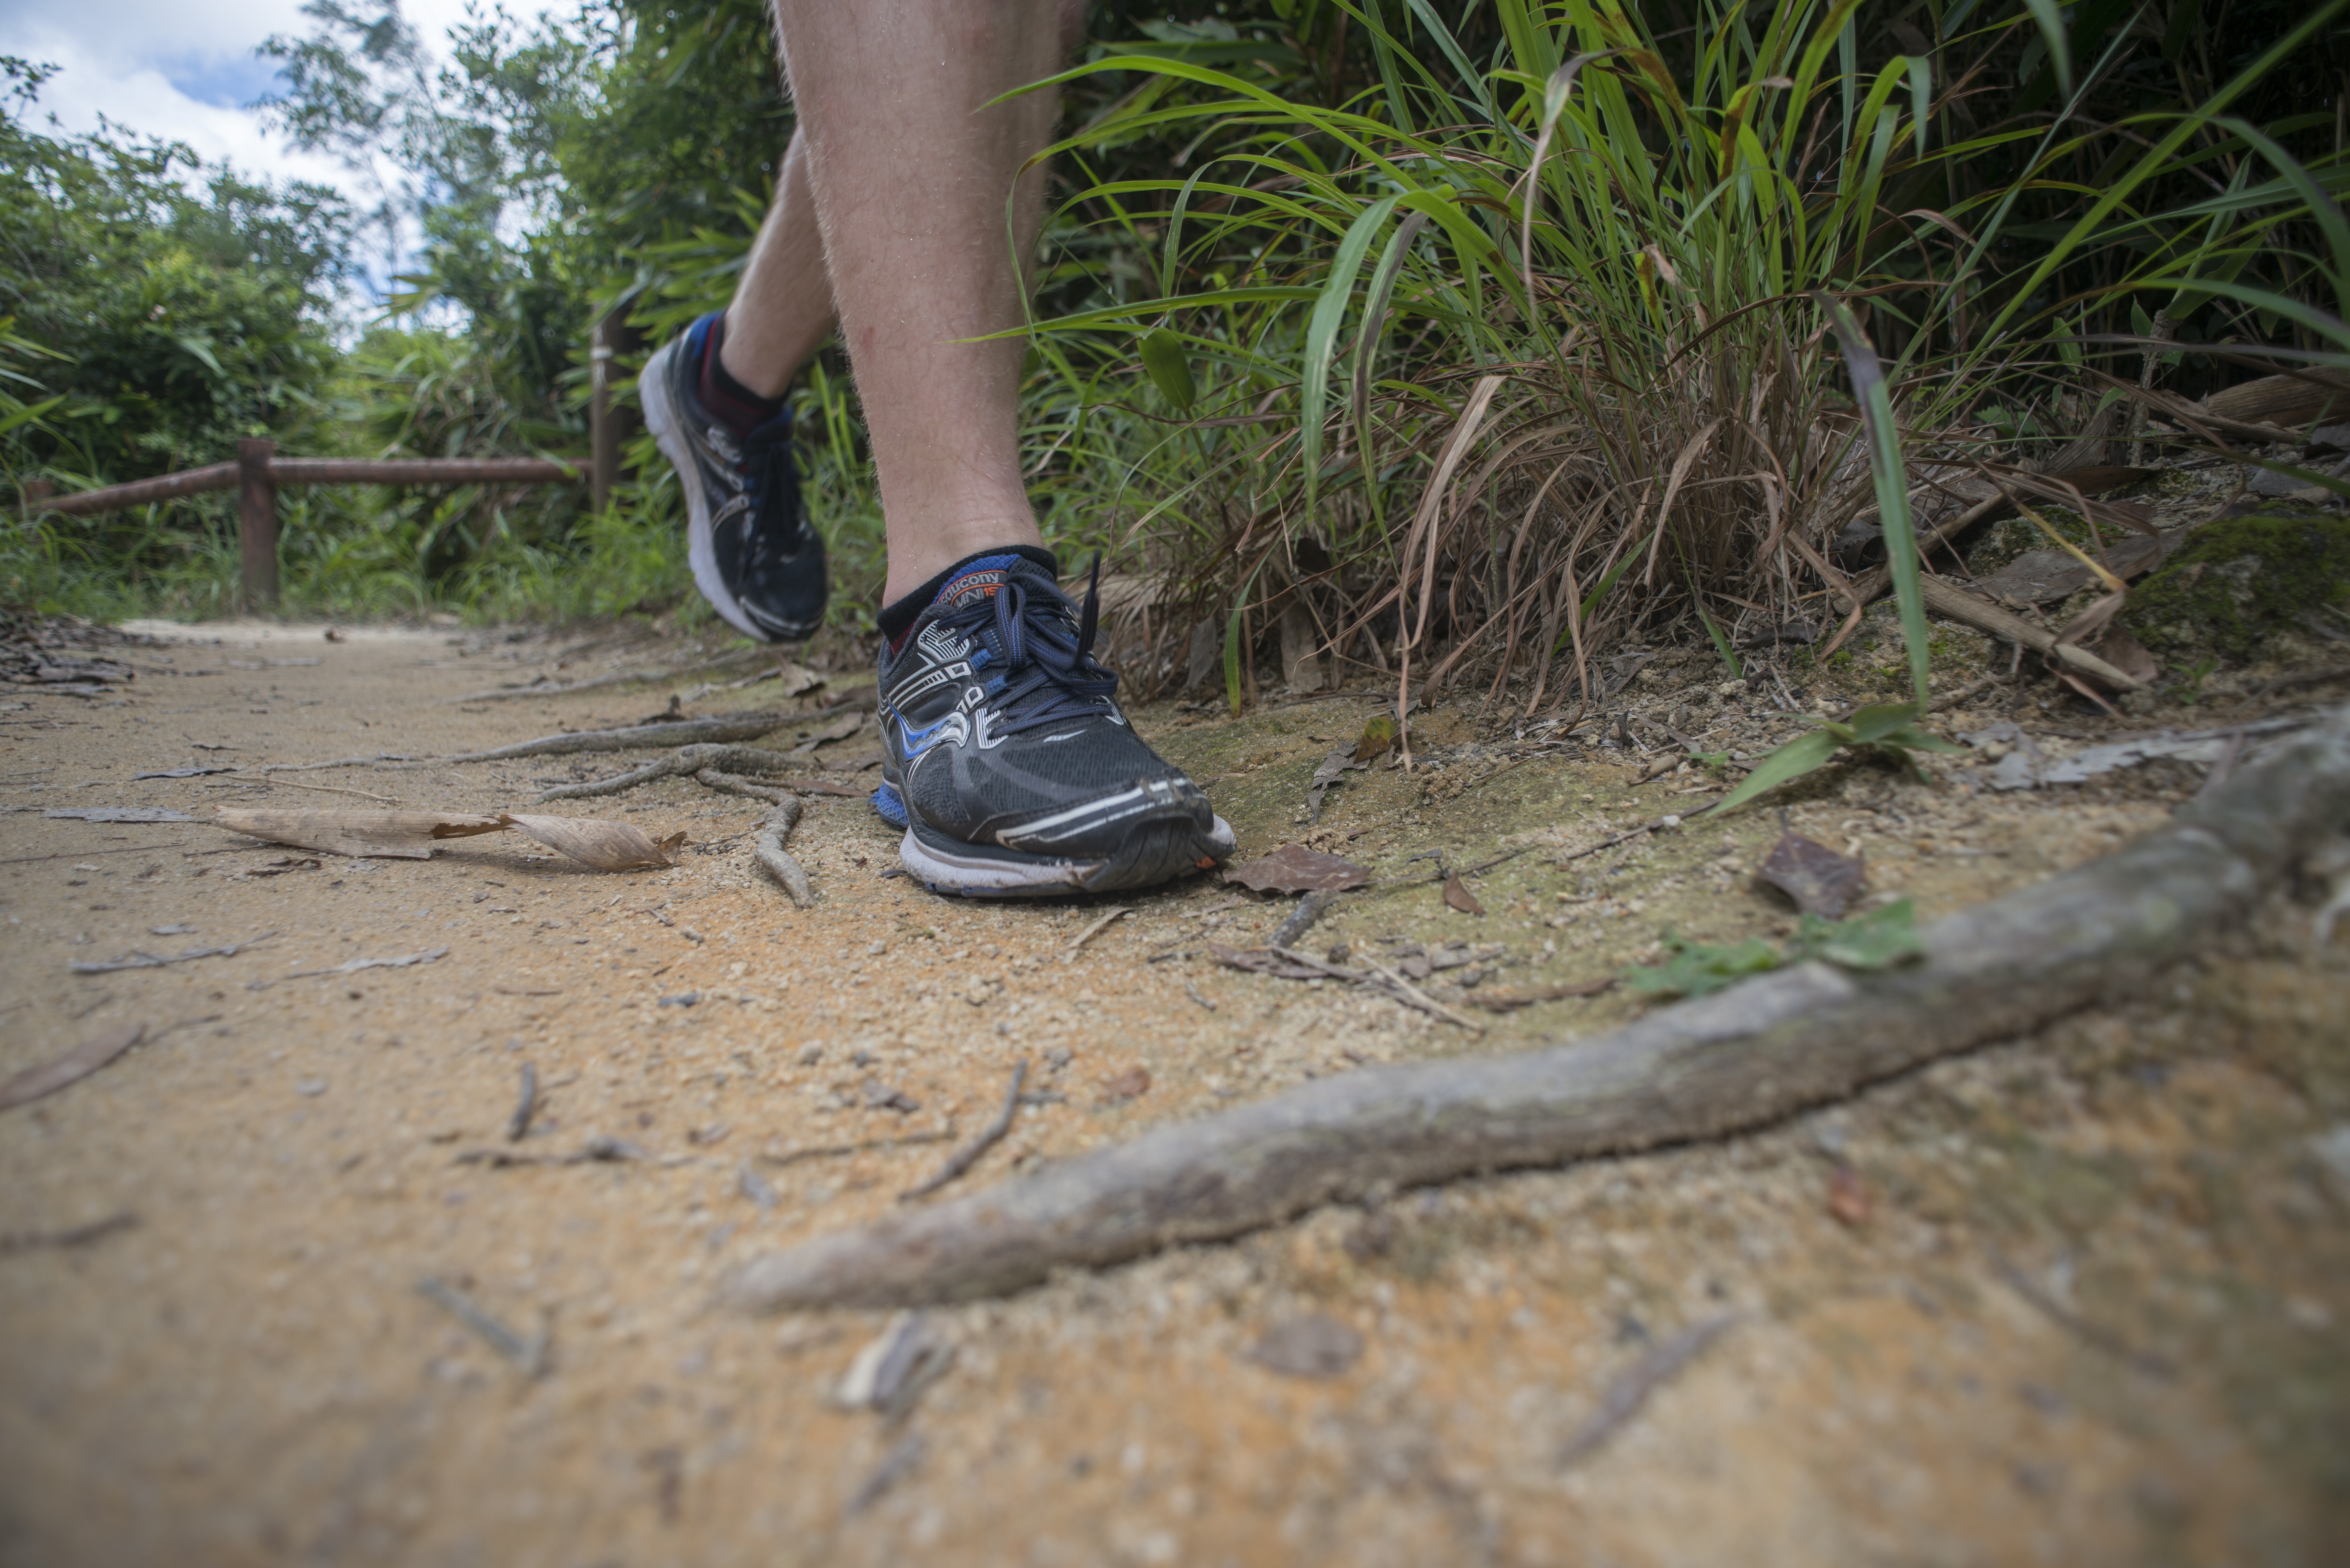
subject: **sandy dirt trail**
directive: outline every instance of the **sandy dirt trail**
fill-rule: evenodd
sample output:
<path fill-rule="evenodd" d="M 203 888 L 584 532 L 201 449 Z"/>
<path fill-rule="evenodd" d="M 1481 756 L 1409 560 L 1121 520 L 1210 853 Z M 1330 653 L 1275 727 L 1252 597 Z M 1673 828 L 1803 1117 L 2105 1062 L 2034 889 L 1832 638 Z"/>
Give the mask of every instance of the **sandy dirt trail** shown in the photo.
<path fill-rule="evenodd" d="M 704 678 L 508 702 L 450 701 L 541 673 L 562 681 L 657 658 L 650 644 L 583 649 L 557 671 L 546 635 L 226 626 L 117 651 L 139 677 L 111 699 L 14 694 L 0 715 L 6 961 L 0 990 L 0 1078 L 134 1023 L 145 1042 L 92 1076 L 0 1119 L 0 1564 L 437 1563 L 557 1568 L 679 1563 L 2311 1563 L 2350 1535 L 2350 963 L 2310 946 L 2308 908 L 2281 899 L 2252 931 L 2147 994 L 1726 1145 L 1457 1184 L 924 1318 L 931 1379 L 887 1411 L 840 1408 L 835 1394 L 886 1314 L 748 1319 L 711 1304 L 730 1264 L 887 1210 L 992 1116 L 1023 1058 L 1033 1100 L 956 1190 L 1323 1073 L 1585 1033 L 1630 1015 L 1621 993 L 1494 1015 L 1480 1037 L 1378 999 L 1219 969 L 1206 943 L 1253 944 L 1288 910 L 1203 878 L 1139 897 L 1008 909 L 938 899 L 889 877 L 895 838 L 858 799 L 816 799 L 794 840 L 820 902 L 796 912 L 749 858 L 763 807 L 683 782 L 550 808 L 691 836 L 674 869 L 598 875 L 506 835 L 456 842 L 431 861 L 308 857 L 192 824 L 54 820 L 52 808 L 243 805 L 518 809 L 545 785 L 614 771 L 609 757 L 260 775 L 263 763 L 455 751 L 650 716 Z M 1600 763 L 1540 759 L 1453 786 L 1377 772 L 1343 786 L 1315 833 L 1383 877 L 1314 932 L 1319 945 L 1477 943 L 1497 986 L 1604 976 L 1651 944 L 1661 916 L 1713 938 L 1785 929 L 1745 873 L 1778 829 L 1760 812 L 1605 866 L 1527 854 L 1481 883 L 1483 918 L 1449 911 L 1408 855 L 1586 838 L 1669 797 Z M 2195 778 L 2160 770 L 2045 803 L 1975 801 L 1857 769 L 1798 803 L 1794 824 L 1869 853 L 1874 886 L 1909 893 L 1925 919 L 2047 875 L 2158 822 Z M 1204 781 L 1253 855 L 1298 835 L 1305 774 L 1371 709 L 1342 699 L 1232 722 L 1159 709 L 1137 722 Z M 870 724 L 811 751 L 811 774 L 863 788 Z M 88 975 L 72 963 L 244 943 L 236 955 Z M 688 712 L 755 706 L 772 684 L 689 695 Z M 525 1068 L 538 1096 L 527 1137 L 506 1137 Z M 1468 736 L 1465 717 L 1437 715 L 1424 744 Z M 411 965 L 288 976 L 438 951 Z"/>

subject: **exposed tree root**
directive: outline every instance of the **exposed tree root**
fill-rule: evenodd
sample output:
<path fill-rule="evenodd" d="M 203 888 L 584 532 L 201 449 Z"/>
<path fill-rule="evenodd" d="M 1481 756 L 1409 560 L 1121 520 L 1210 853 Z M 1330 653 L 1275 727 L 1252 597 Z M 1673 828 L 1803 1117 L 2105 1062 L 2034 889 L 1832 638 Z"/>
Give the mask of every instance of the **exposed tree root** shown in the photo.
<path fill-rule="evenodd" d="M 2322 836 L 2350 822 L 2350 709 L 2182 810 L 2173 824 L 2096 863 L 1940 921 L 1925 932 L 1926 961 L 1882 974 L 1855 974 L 1813 961 L 1660 1011 L 1599 1038 L 1507 1056 L 1365 1069 L 1142 1137 L 961 1198 L 897 1214 L 750 1262 L 726 1283 L 728 1300 L 752 1309 L 917 1303 L 998 1294 L 1039 1283 L 1056 1267 L 1110 1265 L 1170 1245 L 1224 1239 L 1326 1203 L 1501 1168 L 1539 1166 L 1724 1135 L 1770 1123 L 1945 1055 L 2022 1033 L 2108 995 L 2127 995 L 2188 948 L 2240 921 Z"/>
<path fill-rule="evenodd" d="M 785 796 L 760 830 L 754 846 L 754 857 L 785 888 L 797 909 L 811 908 L 815 900 L 806 871 L 784 847 L 784 839 L 799 820 L 803 807 L 797 797 Z"/>
<path fill-rule="evenodd" d="M 745 774 L 764 774 L 778 773 L 793 764 L 784 753 L 739 744 L 705 743 L 684 745 L 668 756 L 606 779 L 550 788 L 535 798 L 539 802 L 614 795 L 667 777 L 712 773 L 727 783 L 701 779 L 707 786 L 735 794 L 751 794 L 751 790 L 736 786 L 749 783 L 739 775 Z M 754 797 L 775 801 L 779 796 L 763 793 Z"/>
<path fill-rule="evenodd" d="M 490 762 L 538 756 L 749 741 L 764 735 L 794 719 L 807 717 L 770 711 L 733 714 L 696 720 L 657 722 L 614 730 L 564 732 L 482 752 L 457 754 L 432 760 L 442 763 Z"/>

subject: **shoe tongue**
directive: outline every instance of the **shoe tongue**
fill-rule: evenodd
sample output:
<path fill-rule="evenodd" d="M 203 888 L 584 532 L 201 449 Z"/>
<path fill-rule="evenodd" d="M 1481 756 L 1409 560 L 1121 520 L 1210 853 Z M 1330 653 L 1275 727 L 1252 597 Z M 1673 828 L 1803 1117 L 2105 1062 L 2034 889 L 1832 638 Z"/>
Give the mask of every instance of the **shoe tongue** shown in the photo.
<path fill-rule="evenodd" d="M 1016 566 L 1024 563 L 1023 556 L 1008 554 L 1001 556 L 977 557 L 968 562 L 939 592 L 933 605 L 952 611 L 993 597 Z"/>

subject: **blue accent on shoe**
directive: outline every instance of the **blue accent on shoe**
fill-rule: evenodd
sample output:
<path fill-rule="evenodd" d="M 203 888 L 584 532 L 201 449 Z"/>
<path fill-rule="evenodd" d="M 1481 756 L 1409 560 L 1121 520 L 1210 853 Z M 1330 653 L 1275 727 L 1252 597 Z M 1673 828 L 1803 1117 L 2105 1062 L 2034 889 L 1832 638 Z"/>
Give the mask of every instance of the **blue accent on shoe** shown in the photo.
<path fill-rule="evenodd" d="M 871 803 L 879 815 L 892 826 L 903 828 L 908 826 L 908 815 L 904 802 L 894 786 L 884 783 L 872 793 Z"/>

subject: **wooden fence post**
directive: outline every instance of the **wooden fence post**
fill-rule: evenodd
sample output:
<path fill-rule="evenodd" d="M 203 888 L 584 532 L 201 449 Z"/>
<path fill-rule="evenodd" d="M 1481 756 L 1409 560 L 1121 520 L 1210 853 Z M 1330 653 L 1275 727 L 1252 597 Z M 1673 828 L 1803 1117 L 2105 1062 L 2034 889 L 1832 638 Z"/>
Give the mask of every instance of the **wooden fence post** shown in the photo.
<path fill-rule="evenodd" d="M 278 596 L 276 485 L 269 468 L 276 444 L 265 439 L 243 438 L 238 441 L 238 466 L 243 608 L 253 611 L 275 608 Z"/>
<path fill-rule="evenodd" d="M 591 506 L 598 514 L 608 507 L 619 477 L 620 436 L 617 413 L 612 405 L 610 382 L 617 335 L 609 316 L 597 320 L 591 341 Z"/>

